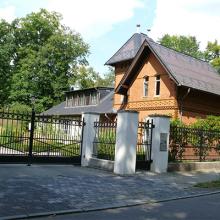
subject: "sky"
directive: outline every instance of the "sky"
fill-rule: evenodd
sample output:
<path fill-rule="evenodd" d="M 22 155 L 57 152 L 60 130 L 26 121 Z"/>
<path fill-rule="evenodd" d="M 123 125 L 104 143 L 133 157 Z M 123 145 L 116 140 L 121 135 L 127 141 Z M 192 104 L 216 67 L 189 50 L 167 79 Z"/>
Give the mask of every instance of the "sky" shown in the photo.
<path fill-rule="evenodd" d="M 17 17 L 22 17 L 32 12 L 37 12 L 41 8 L 45 8 L 50 11 L 56 11 L 62 14 L 63 18 L 62 23 L 81 34 L 83 38 L 90 46 L 90 55 L 88 59 L 90 65 L 101 74 L 103 74 L 108 71 L 108 67 L 103 65 L 136 31 L 136 23 L 141 25 L 140 31 L 148 35 L 156 41 L 165 34 L 190 35 L 195 36 L 200 43 L 201 49 L 205 49 L 207 42 L 217 39 L 220 43 L 220 33 L 219 29 L 220 21 L 220 0 L 110 0 L 21 0 L 0 0 L 0 17 L 10 22 Z M 147 31 L 149 28 L 151 31 Z"/>

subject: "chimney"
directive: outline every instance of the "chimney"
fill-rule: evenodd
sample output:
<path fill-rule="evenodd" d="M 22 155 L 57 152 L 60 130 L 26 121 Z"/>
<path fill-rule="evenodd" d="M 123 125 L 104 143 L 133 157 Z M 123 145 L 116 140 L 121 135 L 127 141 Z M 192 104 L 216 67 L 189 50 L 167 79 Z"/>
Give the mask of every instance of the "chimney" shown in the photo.
<path fill-rule="evenodd" d="M 137 24 L 136 27 L 136 33 L 140 33 L 140 24 Z"/>
<path fill-rule="evenodd" d="M 74 91 L 75 89 L 74 85 L 70 85 L 70 91 Z"/>

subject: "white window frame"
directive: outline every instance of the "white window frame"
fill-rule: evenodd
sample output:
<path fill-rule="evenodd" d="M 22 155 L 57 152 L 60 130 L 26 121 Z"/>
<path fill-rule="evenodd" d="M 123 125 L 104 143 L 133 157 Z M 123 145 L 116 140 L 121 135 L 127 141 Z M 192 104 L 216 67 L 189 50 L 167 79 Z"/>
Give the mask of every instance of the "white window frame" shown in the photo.
<path fill-rule="evenodd" d="M 144 77 L 143 86 L 143 95 L 144 97 L 148 97 L 149 93 L 148 94 L 149 90 L 149 77 L 147 76 Z M 147 86 L 147 94 L 146 91 L 146 84 Z"/>
<path fill-rule="evenodd" d="M 154 90 L 156 91 L 154 91 L 155 97 L 159 97 L 161 93 L 161 79 L 160 75 L 157 75 L 155 78 L 155 86 Z M 157 94 L 157 84 L 159 81 L 159 94 Z M 159 80 L 158 78 L 159 76 Z"/>
<path fill-rule="evenodd" d="M 124 100 L 124 95 L 120 95 L 120 103 L 122 104 Z"/>

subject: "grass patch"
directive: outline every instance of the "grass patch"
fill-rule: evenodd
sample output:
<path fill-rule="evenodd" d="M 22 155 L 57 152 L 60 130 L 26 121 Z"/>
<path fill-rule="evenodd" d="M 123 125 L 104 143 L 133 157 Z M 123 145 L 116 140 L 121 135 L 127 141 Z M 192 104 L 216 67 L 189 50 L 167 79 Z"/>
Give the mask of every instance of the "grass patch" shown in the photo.
<path fill-rule="evenodd" d="M 220 188 L 220 179 L 218 180 L 212 181 L 200 183 L 198 183 L 194 185 L 195 187 L 206 188 Z"/>

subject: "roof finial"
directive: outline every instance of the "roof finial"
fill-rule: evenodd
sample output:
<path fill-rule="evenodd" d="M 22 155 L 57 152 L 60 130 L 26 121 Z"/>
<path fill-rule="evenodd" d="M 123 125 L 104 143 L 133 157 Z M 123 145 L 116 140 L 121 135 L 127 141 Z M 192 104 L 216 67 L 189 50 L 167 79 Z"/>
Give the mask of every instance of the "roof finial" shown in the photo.
<path fill-rule="evenodd" d="M 140 24 L 137 24 L 136 27 L 136 33 L 140 33 Z"/>

